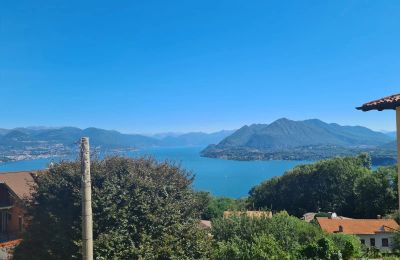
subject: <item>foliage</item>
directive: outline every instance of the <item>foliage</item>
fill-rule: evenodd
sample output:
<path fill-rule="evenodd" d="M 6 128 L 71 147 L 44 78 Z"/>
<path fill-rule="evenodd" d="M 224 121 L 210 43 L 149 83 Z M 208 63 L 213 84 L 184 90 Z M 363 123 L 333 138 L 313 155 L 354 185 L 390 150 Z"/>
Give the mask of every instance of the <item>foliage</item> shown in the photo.
<path fill-rule="evenodd" d="M 335 251 L 335 248 L 333 242 L 327 238 L 321 238 L 315 243 L 310 244 L 305 247 L 302 251 L 303 256 L 308 259 L 342 259 L 342 255 L 340 251 Z"/>
<path fill-rule="evenodd" d="M 307 259 L 312 258 L 317 259 L 339 259 L 343 256 L 344 260 L 360 255 L 360 242 L 354 237 L 343 234 L 339 236 L 326 234 L 320 228 L 315 225 L 302 221 L 297 218 L 290 216 L 284 211 L 275 215 L 271 218 L 249 218 L 244 216 L 240 217 L 233 217 L 225 219 L 217 219 L 213 221 L 213 235 L 216 242 L 214 246 L 215 259 L 276 259 L 272 256 L 278 256 L 278 259 Z M 269 246 L 262 247 L 258 246 L 259 240 Z M 250 255 L 250 248 L 254 251 L 254 255 Z M 265 258 L 258 257 L 264 255 Z"/>
<path fill-rule="evenodd" d="M 322 161 L 312 164 L 299 166 L 287 172 L 282 176 L 270 179 L 253 188 L 250 192 L 249 205 L 253 205 L 256 209 L 272 205 L 273 210 L 286 210 L 291 214 L 299 216 L 307 212 L 336 212 L 340 215 L 352 217 L 367 218 L 387 214 L 396 208 L 397 183 L 394 167 L 380 168 L 373 172 L 369 169 L 371 165 L 371 160 L 369 156 L 362 154 L 356 157 L 342 157 Z"/>
<path fill-rule="evenodd" d="M 375 218 L 379 215 L 384 215 L 394 209 L 397 202 L 397 175 L 394 167 L 387 167 L 385 168 L 380 168 L 373 173 L 365 174 L 356 180 L 354 189 L 356 196 L 357 207 L 355 209 L 354 215 L 359 217 L 368 218 Z"/>
<path fill-rule="evenodd" d="M 210 241 L 205 233 L 198 229 L 199 213 L 196 207 L 197 203 L 191 189 L 192 179 L 191 175 L 179 167 L 166 163 L 159 163 L 151 159 L 132 159 L 116 157 L 93 161 L 91 166 L 93 193 L 92 199 L 94 226 L 94 251 L 96 259 L 202 259 L 208 257 Z M 29 213 L 32 217 L 30 225 L 20 246 L 16 250 L 14 259 L 70 259 L 81 258 L 81 198 L 80 191 L 81 179 L 79 162 L 62 162 L 50 168 L 48 173 L 39 174 L 36 178 L 37 184 L 34 188 L 33 200 L 29 207 Z"/>
<path fill-rule="evenodd" d="M 223 217 L 224 211 L 236 211 L 245 210 L 247 206 L 246 199 L 235 199 L 223 197 L 213 197 L 210 193 L 206 192 L 196 192 L 196 197 L 199 204 L 199 208 L 201 212 L 201 219 L 210 220 L 215 218 L 219 218 Z"/>
<path fill-rule="evenodd" d="M 356 256 L 359 256 L 360 253 L 362 249 L 361 250 L 361 245 L 358 237 L 357 237 L 353 235 L 348 235 L 340 233 L 336 233 L 338 234 L 331 234 L 330 237 L 336 246 L 338 250 L 340 250 L 341 254 L 344 259 L 349 259 Z"/>
<path fill-rule="evenodd" d="M 213 259 L 227 260 L 231 260 L 254 259 L 254 260 L 271 259 L 281 260 L 282 259 L 290 259 L 289 255 L 283 251 L 274 238 L 270 235 L 264 234 L 260 234 L 262 235 L 252 237 L 250 241 L 243 240 L 236 236 L 229 240 L 225 241 L 217 242 L 216 247 L 214 251 Z"/>

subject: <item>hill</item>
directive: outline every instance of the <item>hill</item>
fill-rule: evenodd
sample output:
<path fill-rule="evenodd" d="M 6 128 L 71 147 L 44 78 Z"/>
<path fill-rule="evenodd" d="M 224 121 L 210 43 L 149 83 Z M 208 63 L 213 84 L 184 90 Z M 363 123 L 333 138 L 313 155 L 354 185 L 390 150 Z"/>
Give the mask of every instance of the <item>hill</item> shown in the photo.
<path fill-rule="evenodd" d="M 295 121 L 283 118 L 268 124 L 256 124 L 248 126 L 244 126 L 226 138 L 216 145 L 211 145 L 201 152 L 203 156 L 208 157 L 241 160 L 256 160 L 285 159 L 308 160 L 321 159 L 339 155 L 350 155 L 364 151 L 370 152 L 372 154 L 387 155 L 380 150 L 385 150 L 385 145 L 393 141 L 393 138 L 380 132 L 376 132 L 364 127 L 356 126 L 343 126 L 336 124 L 329 124 L 317 119 Z M 389 157 L 394 157 L 391 153 Z"/>
<path fill-rule="evenodd" d="M 211 133 L 195 132 L 177 135 L 177 134 L 168 135 L 164 136 L 161 140 L 161 145 L 164 146 L 206 146 L 211 143 L 217 143 L 232 134 L 235 131 L 223 130 L 222 131 Z"/>
<path fill-rule="evenodd" d="M 50 128 L 46 127 L 27 127 L 29 128 L 0 129 L 0 162 L 11 160 L 16 160 L 33 159 L 46 157 L 70 155 L 77 152 L 77 143 L 80 137 L 85 136 L 90 138 L 91 147 L 101 151 L 111 151 L 111 152 L 154 147 L 193 146 L 206 146 L 210 143 L 220 141 L 232 133 L 232 131 L 222 131 L 210 134 L 206 133 L 168 134 L 161 134 L 153 137 L 135 134 L 124 134 L 114 130 L 107 130 L 90 127 L 92 128 L 83 129 L 72 127 Z"/>

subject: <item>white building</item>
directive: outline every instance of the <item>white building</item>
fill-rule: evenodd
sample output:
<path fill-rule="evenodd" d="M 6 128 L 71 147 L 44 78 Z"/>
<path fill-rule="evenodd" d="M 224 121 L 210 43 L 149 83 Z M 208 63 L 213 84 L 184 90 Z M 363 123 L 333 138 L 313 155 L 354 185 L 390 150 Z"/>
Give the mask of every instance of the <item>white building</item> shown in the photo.
<path fill-rule="evenodd" d="M 394 232 L 399 231 L 399 226 L 395 220 L 391 219 L 345 219 L 317 217 L 317 221 L 321 228 L 325 231 L 329 233 L 340 233 L 356 235 L 360 238 L 361 243 L 368 247 L 374 247 L 383 251 L 391 251 L 393 248 L 393 240 Z"/>

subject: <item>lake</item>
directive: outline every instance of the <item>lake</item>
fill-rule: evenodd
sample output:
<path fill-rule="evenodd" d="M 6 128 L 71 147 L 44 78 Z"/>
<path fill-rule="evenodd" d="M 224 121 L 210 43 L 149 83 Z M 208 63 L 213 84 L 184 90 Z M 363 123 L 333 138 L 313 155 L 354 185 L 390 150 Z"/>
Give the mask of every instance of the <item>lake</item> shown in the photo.
<path fill-rule="evenodd" d="M 171 160 L 179 163 L 185 168 L 195 174 L 194 189 L 208 191 L 217 196 L 223 196 L 235 198 L 239 198 L 248 195 L 249 190 L 254 186 L 271 177 L 281 175 L 286 171 L 300 164 L 310 163 L 303 161 L 232 161 L 200 157 L 199 153 L 204 147 L 185 147 L 181 148 L 155 148 L 142 150 L 129 154 L 132 156 L 152 156 L 158 160 Z M 46 168 L 51 161 L 57 159 L 38 159 L 32 160 L 20 161 L 0 164 L 0 171 L 10 171 L 33 170 Z"/>

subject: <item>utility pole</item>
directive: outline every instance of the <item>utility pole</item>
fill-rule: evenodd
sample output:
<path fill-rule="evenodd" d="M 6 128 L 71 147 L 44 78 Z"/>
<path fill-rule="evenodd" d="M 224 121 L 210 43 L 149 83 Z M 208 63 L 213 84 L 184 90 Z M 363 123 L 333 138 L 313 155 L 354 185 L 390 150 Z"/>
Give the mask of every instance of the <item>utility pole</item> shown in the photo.
<path fill-rule="evenodd" d="M 91 187 L 90 164 L 90 157 L 89 138 L 83 137 L 81 140 L 81 170 L 82 176 L 81 180 L 82 206 L 82 252 L 83 260 L 93 260 L 93 231 L 92 216 Z"/>

